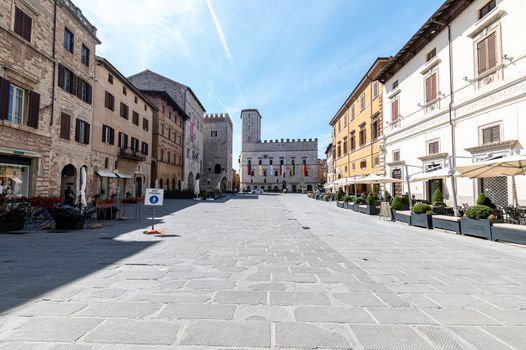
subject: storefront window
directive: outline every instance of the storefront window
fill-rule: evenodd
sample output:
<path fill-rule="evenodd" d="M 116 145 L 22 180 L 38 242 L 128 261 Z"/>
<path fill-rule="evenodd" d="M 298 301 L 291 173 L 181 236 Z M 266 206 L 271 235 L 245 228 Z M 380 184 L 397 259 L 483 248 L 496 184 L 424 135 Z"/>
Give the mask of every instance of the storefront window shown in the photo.
<path fill-rule="evenodd" d="M 0 195 L 5 195 L 28 196 L 29 192 L 29 182 L 30 166 L 18 165 L 4 164 L 0 163 Z"/>

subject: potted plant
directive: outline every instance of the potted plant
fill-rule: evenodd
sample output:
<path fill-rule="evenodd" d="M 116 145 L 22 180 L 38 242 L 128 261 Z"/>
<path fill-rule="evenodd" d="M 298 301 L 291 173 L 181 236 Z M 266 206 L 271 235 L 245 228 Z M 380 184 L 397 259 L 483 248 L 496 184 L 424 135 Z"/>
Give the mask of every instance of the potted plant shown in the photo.
<path fill-rule="evenodd" d="M 83 229 L 84 224 L 85 220 L 84 215 L 80 214 L 78 210 L 74 208 L 67 208 L 63 207 L 54 209 L 52 214 L 55 222 L 55 228 L 58 230 L 78 230 Z"/>
<path fill-rule="evenodd" d="M 493 209 L 489 206 L 480 204 L 476 204 L 476 205 L 469 207 L 464 214 L 465 216 L 461 218 L 461 231 L 463 235 L 470 235 L 483 238 L 490 240 L 492 239 L 492 233 L 491 231 L 492 221 L 496 220 L 496 217 L 489 217 L 493 214 Z M 479 202 L 477 199 L 477 203 Z"/>
<path fill-rule="evenodd" d="M 427 204 L 423 203 L 418 203 L 412 207 L 411 214 L 411 224 L 414 226 L 423 227 L 429 229 L 433 228 L 432 220 L 432 216 L 433 212 L 431 206 Z"/>
<path fill-rule="evenodd" d="M 26 220 L 26 215 L 25 211 L 22 207 L 18 206 L 8 211 L 0 214 L 0 232 L 7 232 L 16 231 L 24 229 Z"/>
<path fill-rule="evenodd" d="M 352 200 L 353 200 L 353 196 L 347 195 L 343 198 L 344 206 L 344 208 L 347 209 L 351 209 L 350 205 L 351 206 L 353 205 Z"/>
<path fill-rule="evenodd" d="M 326 194 L 322 196 L 322 198 L 325 202 L 329 202 L 330 200 L 330 195 L 328 194 Z"/>
<path fill-rule="evenodd" d="M 405 206 L 404 202 L 403 201 L 400 197 L 394 197 L 394 198 L 391 204 L 391 216 L 393 221 L 398 221 L 406 223 L 410 225 L 411 223 L 411 215 L 409 215 L 405 213 L 403 213 Z"/>
<path fill-rule="evenodd" d="M 378 209 L 375 204 L 376 201 L 372 193 L 370 191 L 367 196 L 365 200 L 366 204 L 367 204 L 365 213 L 368 215 L 377 215 L 378 213 Z"/>
<path fill-rule="evenodd" d="M 444 201 L 442 193 L 440 189 L 436 189 L 432 197 L 432 202 L 431 200 L 432 205 L 431 210 L 436 214 L 440 215 L 444 215 L 446 214 L 446 210 L 445 209 L 446 205 Z"/>
<path fill-rule="evenodd" d="M 353 210 L 357 212 L 362 212 L 362 209 L 360 206 L 362 205 L 363 201 L 361 197 L 360 196 L 356 196 L 354 199 L 354 201 Z M 363 211 L 364 212 L 365 212 L 365 208 Z"/>
<path fill-rule="evenodd" d="M 336 198 L 337 206 L 343 208 L 344 206 L 343 199 L 345 195 L 341 188 L 337 191 Z"/>

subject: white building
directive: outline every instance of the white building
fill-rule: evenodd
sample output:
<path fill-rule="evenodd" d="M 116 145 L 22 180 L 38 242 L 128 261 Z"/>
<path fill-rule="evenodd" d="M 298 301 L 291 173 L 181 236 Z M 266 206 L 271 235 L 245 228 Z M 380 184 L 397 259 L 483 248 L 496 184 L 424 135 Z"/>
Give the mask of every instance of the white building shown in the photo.
<path fill-rule="evenodd" d="M 523 147 L 526 143 L 526 42 L 520 33 L 526 25 L 523 21 L 526 17 L 526 0 L 447 0 L 403 47 L 377 77 L 384 83 L 384 136 L 387 173 L 394 177 L 406 178 L 406 173 L 413 174 L 438 167 L 447 167 L 449 159 L 456 165 L 464 165 L 484 159 L 524 153 Z M 480 180 L 456 179 L 458 205 L 473 203 L 479 193 L 483 191 L 497 204 L 505 205 L 512 202 L 512 178 L 503 177 Z M 418 198 L 430 200 L 435 188 L 441 188 L 447 203 L 451 204 L 452 184 L 448 179 L 411 183 L 411 193 Z M 516 182 L 520 205 L 526 204 L 526 176 L 518 176 Z M 407 192 L 407 185 L 393 185 L 391 191 L 398 195 Z"/>

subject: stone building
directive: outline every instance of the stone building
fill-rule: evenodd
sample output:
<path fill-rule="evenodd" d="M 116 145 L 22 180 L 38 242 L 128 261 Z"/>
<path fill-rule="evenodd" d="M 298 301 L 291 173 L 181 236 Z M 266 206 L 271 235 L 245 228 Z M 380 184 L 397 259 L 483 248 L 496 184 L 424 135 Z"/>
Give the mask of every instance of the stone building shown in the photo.
<path fill-rule="evenodd" d="M 66 186 L 71 186 L 77 194 L 80 187 L 79 174 L 82 167 L 90 168 L 90 128 L 93 113 L 92 100 L 95 48 L 99 41 L 96 36 L 96 28 L 89 23 L 80 10 L 70 0 L 44 1 L 15 1 L 1 0 L 0 5 L 0 37 L 0 64 L 2 68 L 0 72 L 0 117 L 3 121 L 0 143 L 0 181 L 5 182 L 9 193 L 24 195 L 62 195 Z"/>
<path fill-rule="evenodd" d="M 232 190 L 235 192 L 239 192 L 240 188 L 240 176 L 238 172 L 234 169 L 232 169 Z"/>
<path fill-rule="evenodd" d="M 263 189 L 267 191 L 281 191 L 285 189 L 290 192 L 297 192 L 309 186 L 314 187 L 318 181 L 318 139 L 311 139 L 261 140 L 261 116 L 257 109 L 249 109 L 241 111 L 242 135 L 241 154 L 239 160 L 241 191 L 246 190 Z"/>
<path fill-rule="evenodd" d="M 174 101 L 178 108 L 174 108 L 173 112 L 178 111 L 177 120 L 184 119 L 183 128 L 183 144 L 182 146 L 183 170 L 181 186 L 177 183 L 177 188 L 194 191 L 195 181 L 200 179 L 203 167 L 203 117 L 205 110 L 196 96 L 190 88 L 173 80 L 148 70 L 147 70 L 129 77 L 129 80 L 142 91 L 163 91 Z"/>
<path fill-rule="evenodd" d="M 324 185 L 327 181 L 327 174 L 328 170 L 327 159 L 318 159 L 318 185 Z"/>
<path fill-rule="evenodd" d="M 95 76 L 95 88 L 93 101 L 94 109 L 92 128 L 92 157 L 93 180 L 90 187 L 90 192 L 105 197 L 115 194 L 120 199 L 127 194 L 133 196 L 142 196 L 146 187 L 150 185 L 151 164 L 152 160 L 152 129 L 154 116 L 157 112 L 156 106 L 122 75 L 112 64 L 102 57 L 96 57 Z"/>
<path fill-rule="evenodd" d="M 226 191 L 231 191 L 233 187 L 232 180 L 232 160 L 233 124 L 228 114 L 208 114 L 203 118 L 204 126 L 203 132 L 204 136 L 203 148 L 204 152 L 203 157 L 204 175 L 202 179 L 202 189 L 209 191 L 215 190 Z"/>

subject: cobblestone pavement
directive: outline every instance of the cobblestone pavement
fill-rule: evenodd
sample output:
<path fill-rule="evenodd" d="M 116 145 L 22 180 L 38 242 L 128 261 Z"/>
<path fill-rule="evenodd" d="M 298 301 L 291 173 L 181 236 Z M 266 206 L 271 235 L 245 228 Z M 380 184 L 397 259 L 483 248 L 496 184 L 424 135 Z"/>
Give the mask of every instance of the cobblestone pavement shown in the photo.
<path fill-rule="evenodd" d="M 290 194 L 286 195 L 240 196 L 216 202 L 165 201 L 159 224 L 168 234 L 163 238 L 142 235 L 148 220 L 113 223 L 102 229 L 63 233 L 34 233 L 18 236 L 0 235 L 0 349 L 265 349 L 526 349 L 526 248 L 405 226 L 337 208 L 334 203 L 321 202 Z"/>

